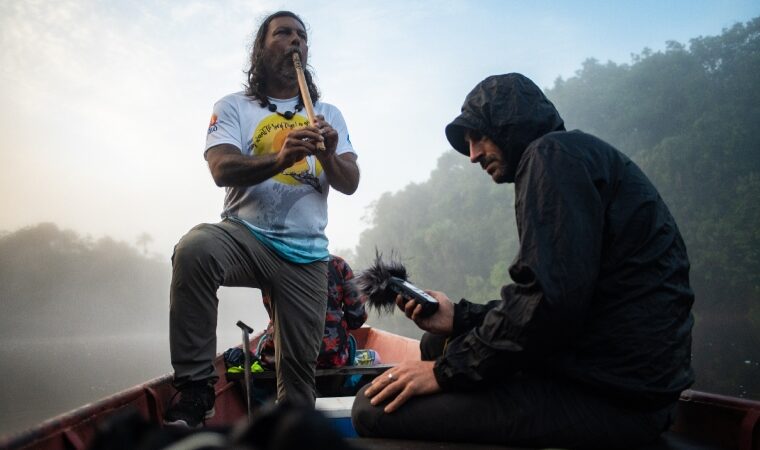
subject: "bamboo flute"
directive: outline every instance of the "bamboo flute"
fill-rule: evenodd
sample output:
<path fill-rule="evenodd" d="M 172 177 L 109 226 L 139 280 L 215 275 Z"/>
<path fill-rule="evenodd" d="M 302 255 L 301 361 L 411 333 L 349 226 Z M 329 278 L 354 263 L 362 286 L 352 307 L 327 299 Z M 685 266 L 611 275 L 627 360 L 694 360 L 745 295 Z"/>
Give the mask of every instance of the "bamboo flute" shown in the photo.
<path fill-rule="evenodd" d="M 295 50 L 292 55 L 293 61 L 295 68 L 298 82 L 304 105 L 309 120 L 312 126 L 316 126 L 316 117 L 314 112 L 313 105 L 310 95 L 309 89 L 306 80 L 299 53 Z M 318 142 L 316 146 L 318 150 L 324 151 L 326 150 L 324 142 Z"/>

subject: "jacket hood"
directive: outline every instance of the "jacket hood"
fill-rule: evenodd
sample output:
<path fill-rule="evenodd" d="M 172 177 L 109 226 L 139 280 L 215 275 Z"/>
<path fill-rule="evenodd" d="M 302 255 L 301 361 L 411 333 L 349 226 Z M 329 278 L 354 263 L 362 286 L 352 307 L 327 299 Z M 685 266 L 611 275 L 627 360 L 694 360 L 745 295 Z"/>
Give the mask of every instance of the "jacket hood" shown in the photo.
<path fill-rule="evenodd" d="M 516 73 L 491 76 L 480 82 L 467 96 L 461 110 L 461 114 L 445 127 L 446 135 L 453 148 L 464 155 L 469 157 L 469 146 L 463 138 L 467 129 L 476 130 L 491 139 L 505 153 L 507 166 L 507 181 L 512 182 L 521 156 L 531 142 L 550 132 L 565 130 L 564 123 L 555 107 L 532 81 L 523 75 Z"/>

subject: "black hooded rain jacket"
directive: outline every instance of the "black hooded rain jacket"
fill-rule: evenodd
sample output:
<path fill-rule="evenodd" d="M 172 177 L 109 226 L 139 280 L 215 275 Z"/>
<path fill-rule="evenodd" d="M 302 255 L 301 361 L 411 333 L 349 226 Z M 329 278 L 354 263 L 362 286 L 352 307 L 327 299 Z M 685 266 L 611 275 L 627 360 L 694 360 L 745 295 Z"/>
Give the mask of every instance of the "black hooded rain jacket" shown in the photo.
<path fill-rule="evenodd" d="M 602 140 L 580 131 L 565 132 L 562 118 L 536 85 L 519 74 L 493 76 L 480 83 L 467 97 L 460 116 L 447 128 L 447 136 L 457 150 L 468 155 L 468 149 L 460 144 L 464 128 L 473 128 L 492 139 L 505 154 L 515 185 L 515 206 L 520 248 L 509 270 L 513 283 L 502 287 L 500 299 L 481 305 L 463 300 L 455 306 L 454 336 L 433 370 L 442 389 L 475 389 L 484 383 L 506 382 L 518 372 L 575 381 L 604 394 L 653 408 L 673 401 L 694 381 L 690 361 L 693 293 L 688 280 L 689 264 L 685 247 L 674 220 L 654 186 L 629 158 Z"/>

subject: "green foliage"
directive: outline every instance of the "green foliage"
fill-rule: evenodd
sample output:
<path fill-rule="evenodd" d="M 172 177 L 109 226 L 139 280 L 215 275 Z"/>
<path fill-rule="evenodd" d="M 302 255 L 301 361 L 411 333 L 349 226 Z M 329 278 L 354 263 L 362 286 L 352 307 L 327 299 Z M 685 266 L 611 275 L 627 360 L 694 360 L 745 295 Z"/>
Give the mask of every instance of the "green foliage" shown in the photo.
<path fill-rule="evenodd" d="M 692 39 L 687 55 L 701 71 L 687 79 L 682 87 L 693 93 L 700 107 L 674 112 L 689 119 L 682 132 L 674 131 L 655 145 L 640 152 L 636 159 L 658 188 L 677 220 L 689 250 L 692 265 L 691 280 L 696 295 L 695 312 L 701 320 L 694 332 L 693 358 L 698 377 L 698 387 L 735 395 L 760 397 L 760 324 L 757 306 L 760 302 L 760 174 L 760 136 L 755 128 L 760 121 L 760 17 L 744 25 L 736 25 L 719 36 Z"/>
<path fill-rule="evenodd" d="M 428 182 L 409 186 L 395 194 L 385 194 L 374 204 L 371 227 L 362 233 L 357 253 L 359 267 L 368 264 L 374 256 L 376 247 L 388 258 L 392 252 L 404 262 L 411 275 L 412 281 L 421 286 L 442 290 L 455 297 L 466 296 L 474 300 L 487 300 L 498 298 L 499 287 L 509 280 L 505 265 L 499 265 L 503 270 L 498 274 L 493 268 L 508 255 L 516 252 L 517 242 L 514 233 L 514 193 L 512 187 L 496 186 L 465 158 L 455 152 L 443 154 Z"/>
<path fill-rule="evenodd" d="M 760 398 L 760 180 L 760 70 L 760 17 L 725 30 L 721 35 L 695 38 L 686 45 L 669 41 L 664 52 L 645 49 L 628 64 L 601 63 L 588 58 L 571 79 L 558 79 L 546 95 L 554 102 L 570 129 L 578 128 L 601 137 L 634 159 L 659 189 L 680 227 L 692 261 L 691 281 L 696 295 L 693 358 L 698 377 L 697 388 L 727 394 Z M 498 297 L 499 286 L 508 282 L 507 267 L 518 250 L 511 187 L 498 186 L 454 151 L 443 155 L 428 182 L 409 186 L 396 194 L 385 194 L 373 205 L 371 227 L 362 234 L 357 251 L 360 263 L 367 264 L 377 247 L 386 252 L 393 248 L 403 257 L 415 281 L 422 286 L 446 292 L 455 300 L 462 295 L 478 302 Z M 402 330 L 398 317 L 388 321 Z"/>

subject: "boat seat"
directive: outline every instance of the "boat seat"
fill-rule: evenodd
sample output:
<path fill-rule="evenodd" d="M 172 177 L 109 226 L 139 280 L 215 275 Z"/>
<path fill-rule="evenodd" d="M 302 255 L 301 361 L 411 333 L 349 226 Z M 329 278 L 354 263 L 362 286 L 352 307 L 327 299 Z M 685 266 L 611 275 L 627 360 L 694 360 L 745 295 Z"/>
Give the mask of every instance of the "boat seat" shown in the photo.
<path fill-rule="evenodd" d="M 317 378 L 329 376 L 342 375 L 378 375 L 395 366 L 395 364 L 377 364 L 379 365 L 365 366 L 361 365 L 353 366 L 347 366 L 336 368 L 317 369 L 316 374 Z M 276 378 L 274 370 L 267 370 L 251 374 L 252 380 L 263 380 Z M 231 381 L 237 381 L 244 377 L 243 373 L 235 374 L 227 373 L 227 379 Z"/>
<path fill-rule="evenodd" d="M 374 377 L 395 366 L 394 364 L 379 364 L 370 366 L 359 365 L 355 366 L 346 366 L 337 368 L 317 369 L 315 379 L 318 396 L 335 396 L 356 395 L 359 389 L 371 381 Z M 274 370 L 265 371 L 251 374 L 252 385 L 259 387 L 263 392 L 276 392 L 276 374 Z M 244 383 L 244 373 L 227 373 L 227 382 L 235 382 Z M 350 384 L 346 384 L 347 377 L 355 377 Z"/>

